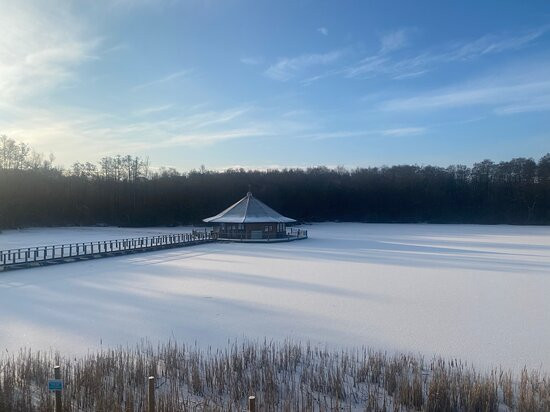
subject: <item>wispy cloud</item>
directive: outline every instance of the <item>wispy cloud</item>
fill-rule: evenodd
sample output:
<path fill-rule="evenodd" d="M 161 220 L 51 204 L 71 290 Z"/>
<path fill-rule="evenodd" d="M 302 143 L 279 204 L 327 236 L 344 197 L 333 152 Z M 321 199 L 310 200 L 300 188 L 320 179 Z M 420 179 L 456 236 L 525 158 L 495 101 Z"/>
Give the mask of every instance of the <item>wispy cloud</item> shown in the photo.
<path fill-rule="evenodd" d="M 404 127 L 400 128 L 375 129 L 371 130 L 355 130 L 312 133 L 301 136 L 307 138 L 311 138 L 315 140 L 336 139 L 355 137 L 365 137 L 388 136 L 398 137 L 419 135 L 426 132 L 428 128 L 422 127 Z"/>
<path fill-rule="evenodd" d="M 313 166 L 289 164 L 250 165 L 238 164 L 233 164 L 215 168 L 213 169 L 220 172 L 231 170 L 235 170 L 258 171 L 264 171 L 276 170 L 289 169 L 298 170 L 296 169 L 305 170 Z M 337 166 L 328 165 L 326 167 L 335 167 Z"/>
<path fill-rule="evenodd" d="M 543 70 L 526 67 L 521 67 L 518 71 L 522 75 L 512 75 L 501 72 L 495 73 L 491 78 L 485 77 L 466 84 L 458 84 L 454 86 L 423 93 L 410 97 L 391 99 L 382 102 L 379 107 L 382 111 L 430 111 L 472 106 L 484 107 L 496 114 L 502 115 L 536 111 L 545 111 L 550 110 L 550 75 Z M 541 67 L 545 67 L 549 62 L 541 62 Z"/>
<path fill-rule="evenodd" d="M 167 104 L 165 105 L 148 107 L 138 110 L 134 112 L 134 115 L 139 116 L 145 116 L 162 112 L 172 109 L 175 106 L 172 104 Z"/>
<path fill-rule="evenodd" d="M 136 91 L 153 86 L 158 86 L 175 80 L 182 77 L 189 75 L 194 70 L 190 69 L 185 69 L 167 75 L 157 79 L 137 85 L 132 88 L 132 90 Z"/>
<path fill-rule="evenodd" d="M 257 65 L 261 64 L 263 60 L 261 58 L 255 57 L 244 57 L 240 59 L 241 63 L 248 65 Z"/>
<path fill-rule="evenodd" d="M 350 67 L 343 70 L 346 76 L 351 78 L 361 76 L 369 76 L 384 74 L 382 73 L 387 73 L 394 64 L 391 62 L 390 58 L 378 55 L 370 56 L 364 58 L 356 64 Z"/>
<path fill-rule="evenodd" d="M 394 51 L 402 48 L 407 46 L 409 42 L 410 29 L 403 28 L 401 29 L 388 32 L 381 36 L 381 53 L 386 53 Z"/>
<path fill-rule="evenodd" d="M 387 136 L 394 136 L 398 137 L 405 136 L 410 136 L 417 135 L 425 133 L 427 129 L 424 127 L 406 127 L 402 128 L 392 128 L 379 131 L 382 135 Z"/>
<path fill-rule="evenodd" d="M 167 117 L 161 115 L 170 109 L 179 110 L 169 105 L 146 108 L 133 113 L 135 117 L 124 115 L 114 115 L 68 107 L 52 107 L 45 109 L 27 107 L 19 109 L 7 123 L 0 118 L 0 130 L 12 137 L 29 143 L 41 151 L 53 151 L 61 161 L 95 161 L 102 156 L 120 153 L 146 153 L 151 149 L 175 148 L 185 146 L 200 146 L 217 144 L 227 140 L 246 138 L 258 138 L 268 135 L 274 135 L 283 129 L 277 129 L 272 122 L 253 115 L 246 117 L 250 109 L 246 106 L 240 106 L 218 110 L 197 111 L 201 108 L 191 107 Z M 153 113 L 157 115 L 146 116 Z"/>
<path fill-rule="evenodd" d="M 175 136 L 160 143 L 154 145 L 156 148 L 161 147 L 167 147 L 188 146 L 207 145 L 229 140 L 241 139 L 245 138 L 260 137 L 270 134 L 261 128 L 239 128 L 213 132 L 193 133 L 186 133 Z"/>
<path fill-rule="evenodd" d="M 186 126 L 191 126 L 197 129 L 219 124 L 224 124 L 243 116 L 243 115 L 251 110 L 247 107 L 238 107 L 220 111 L 210 111 L 192 115 L 182 121 Z"/>
<path fill-rule="evenodd" d="M 517 50 L 527 47 L 549 31 L 547 26 L 520 33 L 512 34 L 489 34 L 474 40 L 465 42 L 457 42 L 435 50 L 424 51 L 416 55 L 402 58 L 395 58 L 391 52 L 401 48 L 407 43 L 406 31 L 397 31 L 389 34 L 381 39 L 381 49 L 379 53 L 365 57 L 358 62 L 342 70 L 346 77 L 352 78 L 359 77 L 372 77 L 384 75 L 396 79 L 403 79 L 420 76 L 432 70 L 441 65 L 456 62 L 473 60 L 483 56 Z"/>
<path fill-rule="evenodd" d="M 328 29 L 325 27 L 321 27 L 317 28 L 317 31 L 323 35 L 326 36 L 328 36 Z"/>
<path fill-rule="evenodd" d="M 41 10 L 39 5 L 32 6 L 24 2 L 3 2 L 0 17 L 1 34 L 0 39 L 0 101 L 13 101 L 27 98 L 63 85 L 67 85 L 76 80 L 75 68 L 85 62 L 96 58 L 93 53 L 101 42 L 100 38 L 85 39 L 81 34 L 81 30 L 76 19 L 61 8 L 46 13 Z"/>
<path fill-rule="evenodd" d="M 454 49 L 447 54 L 443 54 L 442 58 L 447 61 L 466 60 L 472 59 L 484 55 L 501 53 L 507 51 L 514 50 L 518 50 L 529 45 L 542 36 L 548 31 L 549 27 L 545 26 L 521 34 L 511 35 L 505 35 L 489 34 L 482 37 L 471 42 L 456 45 Z"/>
<path fill-rule="evenodd" d="M 281 81 L 287 81 L 291 79 L 301 72 L 309 68 L 317 66 L 325 66 L 333 63 L 340 59 L 343 54 L 343 50 L 335 50 L 330 52 L 318 54 L 305 54 L 291 58 L 282 58 L 275 64 L 269 67 L 265 72 L 267 76 L 273 79 Z"/>
<path fill-rule="evenodd" d="M 125 43 L 118 43 L 114 45 L 103 50 L 102 51 L 103 55 L 104 54 L 118 53 L 124 51 L 131 49 L 129 45 Z"/>
<path fill-rule="evenodd" d="M 124 11 L 130 9 L 138 7 L 151 7 L 162 8 L 172 6 L 182 1 L 179 0 L 103 0 L 102 2 L 107 4 L 112 9 L 120 9 Z"/>

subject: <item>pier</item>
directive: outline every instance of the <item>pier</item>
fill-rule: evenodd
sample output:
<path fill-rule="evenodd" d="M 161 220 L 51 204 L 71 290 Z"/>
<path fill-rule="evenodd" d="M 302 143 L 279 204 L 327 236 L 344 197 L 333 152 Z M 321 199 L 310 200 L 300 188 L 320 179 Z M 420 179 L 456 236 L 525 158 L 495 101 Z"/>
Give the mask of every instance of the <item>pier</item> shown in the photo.
<path fill-rule="evenodd" d="M 87 242 L 20 248 L 0 251 L 0 272 L 10 270 L 29 268 L 101 258 L 131 254 L 165 249 L 185 247 L 215 242 L 217 241 L 217 236 L 214 232 L 200 231 L 194 231 L 190 233 L 170 234 L 154 236 Z"/>

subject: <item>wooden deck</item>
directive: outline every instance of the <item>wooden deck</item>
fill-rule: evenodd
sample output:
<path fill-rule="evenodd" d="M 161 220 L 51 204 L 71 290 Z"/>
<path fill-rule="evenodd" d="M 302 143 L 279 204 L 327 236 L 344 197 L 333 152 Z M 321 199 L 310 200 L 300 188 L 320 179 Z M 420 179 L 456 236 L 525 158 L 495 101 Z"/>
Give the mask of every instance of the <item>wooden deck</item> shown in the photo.
<path fill-rule="evenodd" d="M 0 272 L 3 271 L 36 267 L 93 259 L 173 248 L 185 247 L 202 244 L 216 242 L 218 238 L 212 233 L 195 231 L 191 233 L 172 234 L 149 237 L 143 237 L 57 245 L 32 247 L 6 250 L 0 251 Z"/>
<path fill-rule="evenodd" d="M 269 237 L 256 239 L 234 238 L 218 236 L 218 241 L 227 242 L 250 243 L 268 243 L 287 242 L 306 239 L 308 238 L 307 230 L 300 229 L 296 230 L 287 231 L 286 236 L 276 237 Z"/>

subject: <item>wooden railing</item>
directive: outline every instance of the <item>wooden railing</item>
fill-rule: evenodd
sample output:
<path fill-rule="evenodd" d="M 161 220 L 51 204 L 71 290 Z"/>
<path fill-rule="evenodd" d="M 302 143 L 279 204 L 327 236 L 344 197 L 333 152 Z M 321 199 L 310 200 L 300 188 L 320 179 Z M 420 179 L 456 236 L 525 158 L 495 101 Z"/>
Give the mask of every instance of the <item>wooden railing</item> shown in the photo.
<path fill-rule="evenodd" d="M 292 238 L 303 239 L 308 237 L 308 233 L 307 230 L 302 229 L 290 228 L 291 229 L 287 229 L 286 236 L 290 238 Z"/>
<path fill-rule="evenodd" d="M 236 232 L 228 231 L 222 232 L 218 232 L 220 242 L 221 241 L 227 241 L 248 243 L 277 242 L 289 241 L 308 238 L 308 234 L 307 230 L 294 228 L 290 228 L 283 232 L 276 233 L 270 232 L 262 232 L 263 237 L 255 238 L 246 238 L 246 231 Z"/>
<path fill-rule="evenodd" d="M 0 251 L 0 271 L 8 269 L 29 267 L 43 265 L 51 263 L 60 263 L 91 258 L 96 258 L 154 250 L 187 246 L 216 241 L 216 236 L 213 232 L 201 231 L 194 231 L 189 233 L 158 235 L 160 236 L 130 238 L 102 241 L 87 242 L 22 248 L 5 250 Z"/>

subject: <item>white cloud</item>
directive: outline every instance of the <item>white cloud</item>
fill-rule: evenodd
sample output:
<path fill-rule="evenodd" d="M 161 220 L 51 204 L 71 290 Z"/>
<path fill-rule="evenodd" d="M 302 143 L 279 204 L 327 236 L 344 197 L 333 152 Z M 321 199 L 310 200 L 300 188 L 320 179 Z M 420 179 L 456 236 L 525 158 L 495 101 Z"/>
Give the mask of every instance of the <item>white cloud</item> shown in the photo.
<path fill-rule="evenodd" d="M 325 27 L 321 27 L 317 28 L 317 31 L 323 35 L 326 36 L 328 35 L 328 29 Z"/>
<path fill-rule="evenodd" d="M 105 3 L 112 9 L 120 9 L 123 11 L 139 7 L 141 8 L 146 7 L 162 8 L 167 7 L 178 4 L 182 0 L 100 0 L 102 1 L 96 0 L 100 3 Z"/>
<path fill-rule="evenodd" d="M 441 65 L 461 61 L 469 61 L 486 55 L 495 54 L 522 49 L 529 46 L 548 31 L 547 26 L 520 33 L 512 34 L 492 34 L 486 35 L 472 41 L 455 43 L 447 46 L 437 51 L 425 51 L 415 56 L 398 59 L 392 57 L 391 52 L 403 47 L 407 40 L 405 33 L 400 31 L 390 33 L 381 40 L 382 44 L 380 53 L 366 57 L 357 63 L 341 71 L 348 77 L 373 77 L 383 75 L 396 79 L 403 79 L 417 77 L 426 73 Z"/>
<path fill-rule="evenodd" d="M 262 59 L 261 58 L 253 57 L 244 57 L 240 59 L 241 63 L 248 65 L 258 65 L 262 63 Z"/>
<path fill-rule="evenodd" d="M 248 171 L 266 171 L 275 170 L 290 169 L 297 170 L 295 169 L 305 170 L 313 166 L 300 165 L 296 165 L 288 164 L 290 165 L 280 164 L 258 165 L 233 164 L 225 166 L 212 168 L 217 171 L 222 172 L 229 170 L 240 170 L 242 169 Z M 337 167 L 335 166 L 325 166 L 330 168 Z"/>
<path fill-rule="evenodd" d="M 363 59 L 357 64 L 344 70 L 346 77 L 370 76 L 388 72 L 391 66 L 391 62 L 389 58 L 376 55 L 374 56 L 370 56 Z"/>
<path fill-rule="evenodd" d="M 425 133 L 428 130 L 424 127 L 403 127 L 401 128 L 373 129 L 373 130 L 347 130 L 328 132 L 324 132 L 314 133 L 301 136 L 307 138 L 311 138 L 315 140 L 336 139 L 355 137 L 365 137 L 388 136 L 393 136 L 397 137 L 417 135 Z"/>
<path fill-rule="evenodd" d="M 382 135 L 387 136 L 394 136 L 398 137 L 405 136 L 409 136 L 422 134 L 426 132 L 426 128 L 422 127 L 406 127 L 402 128 L 392 128 L 379 131 Z"/>
<path fill-rule="evenodd" d="M 159 144 L 151 145 L 157 148 L 162 147 L 189 146 L 207 145 L 223 141 L 246 138 L 261 137 L 270 134 L 261 128 L 239 128 L 213 132 L 193 133 L 186 133 L 175 136 Z"/>
<path fill-rule="evenodd" d="M 329 65 L 339 60 L 344 53 L 340 50 L 333 51 L 321 54 L 305 54 L 291 58 L 282 58 L 275 64 L 269 67 L 265 72 L 267 76 L 273 79 L 281 81 L 287 81 L 294 77 L 299 73 L 311 67 Z"/>
<path fill-rule="evenodd" d="M 156 86 L 173 81 L 179 78 L 189 75 L 193 71 L 190 69 L 184 69 L 164 76 L 160 78 L 140 84 L 133 87 L 132 90 L 136 91 L 153 86 Z"/>
<path fill-rule="evenodd" d="M 167 104 L 165 105 L 148 107 L 134 111 L 133 115 L 138 116 L 145 116 L 162 112 L 172 109 L 175 106 L 172 104 Z"/>
<path fill-rule="evenodd" d="M 400 29 L 398 30 L 392 31 L 384 34 L 380 39 L 381 43 L 381 53 L 388 53 L 402 48 L 407 46 L 409 42 L 408 36 L 411 30 L 407 29 Z"/>
<path fill-rule="evenodd" d="M 306 86 L 330 76 L 338 75 L 350 78 L 371 78 L 379 76 L 385 76 L 398 80 L 419 77 L 433 70 L 439 66 L 455 62 L 472 60 L 486 55 L 502 53 L 521 49 L 529 46 L 548 31 L 548 27 L 543 27 L 521 33 L 511 34 L 490 34 L 471 41 L 450 44 L 435 50 L 427 50 L 413 56 L 397 58 L 394 52 L 408 46 L 411 29 L 405 28 L 386 33 L 380 39 L 381 43 L 379 52 L 363 58 L 357 62 L 344 67 L 333 67 L 322 72 L 312 73 L 300 82 Z M 344 50 L 338 50 L 323 54 L 306 54 L 291 58 L 283 58 L 268 68 L 264 73 L 269 77 L 276 80 L 287 81 L 304 73 L 307 69 L 334 64 L 344 56 Z"/>
<path fill-rule="evenodd" d="M 550 93 L 546 95 L 532 98 L 530 102 L 518 102 L 507 105 L 500 106 L 495 108 L 495 113 L 501 115 L 505 115 L 522 113 L 533 112 L 550 111 Z"/>
<path fill-rule="evenodd" d="M 97 58 L 92 55 L 100 42 L 100 38 L 85 39 L 77 20 L 62 7 L 52 7 L 46 11 L 40 8 L 43 3 L 31 5 L 24 2 L 3 2 L 0 14 L 0 101 L 6 103 L 24 99 L 68 84 L 76 79 L 75 71 L 76 67 L 86 61 Z"/>
<path fill-rule="evenodd" d="M 464 60 L 472 59 L 483 55 L 500 53 L 511 50 L 517 50 L 525 47 L 537 40 L 548 31 L 548 27 L 542 27 L 521 34 L 511 35 L 505 35 L 489 34 L 482 37 L 471 42 L 456 46 L 449 54 L 443 56 L 443 58 L 449 61 Z"/>
<path fill-rule="evenodd" d="M 537 111 L 550 111 L 550 75 L 543 70 L 522 67 L 516 69 L 521 75 L 498 72 L 490 77 L 485 77 L 466 84 L 460 84 L 444 89 L 440 89 L 410 97 L 386 100 L 379 105 L 380 109 L 386 111 L 419 111 L 440 110 L 463 107 L 484 107 L 497 114 L 501 115 Z M 548 63 L 541 63 L 544 68 Z"/>
<path fill-rule="evenodd" d="M 144 154 L 153 149 L 165 149 L 170 148 L 211 145 L 225 141 L 246 138 L 258 138 L 286 133 L 297 128 L 289 121 L 276 121 L 259 117 L 257 113 L 248 113 L 252 110 L 246 106 L 240 106 L 219 110 L 197 111 L 193 106 L 172 114 L 179 109 L 168 105 L 146 108 L 128 115 L 112 115 L 94 111 L 68 107 L 55 106 L 44 109 L 25 107 L 12 112 L 9 121 L 3 121 L 0 115 L 0 130 L 9 136 L 28 143 L 42 152 L 53 152 L 62 164 L 68 165 L 76 161 L 96 161 L 103 156 L 121 153 Z M 154 112 L 158 115 L 170 109 L 172 117 L 140 117 Z"/>

